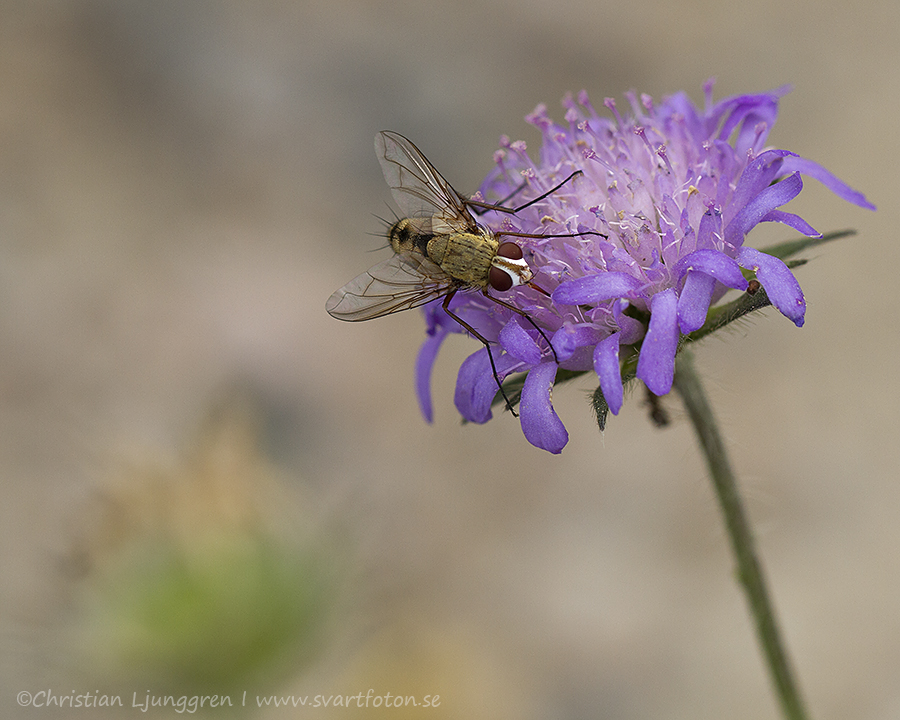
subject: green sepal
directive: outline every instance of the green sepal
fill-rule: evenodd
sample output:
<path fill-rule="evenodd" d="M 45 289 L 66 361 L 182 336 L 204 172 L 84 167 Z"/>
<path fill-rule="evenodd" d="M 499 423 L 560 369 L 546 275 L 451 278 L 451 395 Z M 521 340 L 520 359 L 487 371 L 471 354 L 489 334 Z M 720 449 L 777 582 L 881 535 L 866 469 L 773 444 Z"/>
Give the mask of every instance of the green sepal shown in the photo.
<path fill-rule="evenodd" d="M 825 234 L 818 238 L 810 237 L 802 237 L 798 239 L 781 242 L 764 249 L 760 249 L 760 251 L 783 260 L 799 253 L 808 248 L 815 247 L 824 243 L 855 235 L 856 231 L 852 229 L 846 229 Z"/>
<path fill-rule="evenodd" d="M 591 406 L 600 431 L 602 432 L 605 430 L 606 422 L 609 411 L 609 406 L 603 394 L 601 386 L 599 384 L 591 395 Z"/>

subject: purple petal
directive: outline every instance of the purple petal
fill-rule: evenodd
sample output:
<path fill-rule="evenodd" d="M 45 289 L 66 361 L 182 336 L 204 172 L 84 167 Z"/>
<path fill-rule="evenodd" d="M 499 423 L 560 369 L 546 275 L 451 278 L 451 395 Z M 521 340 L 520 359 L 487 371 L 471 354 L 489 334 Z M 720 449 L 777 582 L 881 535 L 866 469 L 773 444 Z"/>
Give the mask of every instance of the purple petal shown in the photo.
<path fill-rule="evenodd" d="M 594 369 L 598 376 L 603 395 L 612 414 L 617 415 L 623 403 L 623 387 L 619 362 L 619 350 L 621 337 L 619 333 L 614 333 L 596 345 L 593 357 Z"/>
<path fill-rule="evenodd" d="M 590 324 L 578 324 L 566 323 L 551 337 L 551 343 L 559 361 L 563 362 L 571 358 L 578 348 L 596 344 L 601 336 L 598 328 Z"/>
<path fill-rule="evenodd" d="M 624 297 L 630 297 L 641 294 L 642 282 L 633 276 L 622 272 L 599 272 L 599 273 L 569 281 L 563 283 L 554 290 L 552 294 L 553 301 L 564 305 L 592 304 L 606 300 Z"/>
<path fill-rule="evenodd" d="M 422 311 L 426 324 L 426 332 L 431 335 L 438 331 L 445 331 L 455 333 L 461 333 L 466 332 L 462 326 L 445 312 L 442 306 L 443 301 L 441 297 L 422 306 Z M 455 298 L 453 303 L 455 308 L 459 306 L 459 301 Z"/>
<path fill-rule="evenodd" d="M 803 325 L 806 306 L 804 296 L 799 284 L 790 270 L 780 259 L 748 247 L 743 247 L 738 250 L 736 258 L 738 263 L 743 267 L 754 271 L 772 303 L 780 312 L 790 319 L 799 327 Z"/>
<path fill-rule="evenodd" d="M 504 350 L 520 360 L 530 365 L 535 365 L 539 363 L 541 358 L 541 351 L 535 341 L 523 327 L 515 319 L 511 319 L 502 329 L 499 336 L 499 341 Z"/>
<path fill-rule="evenodd" d="M 675 266 L 675 274 L 679 279 L 689 271 L 695 271 L 703 273 L 711 277 L 729 287 L 740 290 L 746 290 L 748 284 L 742 273 L 737 262 L 723 253 L 715 250 L 706 249 L 693 252 L 682 258 Z"/>
<path fill-rule="evenodd" d="M 455 405 L 462 416 L 468 421 L 481 424 L 486 422 L 492 418 L 491 405 L 498 391 L 498 377 L 501 381 L 512 372 L 523 369 L 522 362 L 507 353 L 495 358 L 497 373 L 496 378 L 491 366 L 487 348 L 483 348 L 468 357 L 460 368 L 454 399 Z"/>
<path fill-rule="evenodd" d="M 788 171 L 798 171 L 821 182 L 830 190 L 843 199 L 867 209 L 876 210 L 875 206 L 867 200 L 865 196 L 839 179 L 819 164 L 805 158 L 794 156 L 786 159 L 784 163 L 784 169 Z"/>
<path fill-rule="evenodd" d="M 722 223 L 722 219 L 721 212 L 712 209 L 708 209 L 701 218 L 699 228 L 697 234 L 697 249 L 711 249 L 715 248 L 716 242 L 716 236 L 721 237 Z"/>
<path fill-rule="evenodd" d="M 782 172 L 784 158 L 795 154 L 784 150 L 771 149 L 764 152 L 752 159 L 742 172 L 738 180 L 730 206 L 737 212 L 750 202 L 777 179 Z M 720 188 L 728 188 L 727 184 L 720 182 Z"/>
<path fill-rule="evenodd" d="M 687 273 L 684 285 L 678 298 L 677 309 L 679 324 L 682 333 L 689 333 L 702 327 L 706 319 L 716 281 L 713 277 L 702 272 L 692 271 Z"/>
<path fill-rule="evenodd" d="M 681 117 L 687 130 L 693 137 L 696 141 L 698 145 L 709 138 L 709 134 L 704 127 L 698 114 L 695 106 L 685 92 L 678 92 L 668 98 L 664 105 L 671 109 L 673 115 Z"/>
<path fill-rule="evenodd" d="M 495 376 L 492 368 L 488 367 L 476 380 L 472 396 L 472 408 L 474 414 L 480 414 L 490 420 L 491 415 L 491 406 L 499 390 L 498 377 L 501 383 L 513 370 L 521 369 L 521 362 L 509 355 L 504 355 L 496 360 L 497 370 L 497 375 Z"/>
<path fill-rule="evenodd" d="M 443 340 L 447 337 L 449 330 L 442 328 L 428 336 L 422 345 L 416 359 L 415 368 L 415 385 L 417 397 L 423 417 L 430 424 L 433 420 L 433 409 L 430 385 L 433 366 Z"/>
<path fill-rule="evenodd" d="M 748 149 L 762 145 L 776 120 L 779 91 L 773 93 L 737 96 L 723 100 L 714 108 L 714 112 L 729 111 L 718 137 L 724 140 L 728 138 L 739 123 L 741 124 L 734 146 L 738 154 L 745 154 Z M 764 123 L 764 131 L 760 134 L 757 130 L 760 123 Z"/>
<path fill-rule="evenodd" d="M 481 424 L 491 419 L 490 400 L 485 405 L 483 396 L 479 393 L 478 400 L 475 399 L 476 387 L 479 378 L 485 374 L 491 372 L 487 348 L 484 347 L 467 357 L 460 367 L 458 374 L 454 397 L 454 402 L 461 415 L 468 421 Z"/>
<path fill-rule="evenodd" d="M 664 291 L 654 294 L 651 300 L 651 315 L 647 332 L 641 347 L 636 374 L 655 395 L 662 396 L 670 391 L 674 374 L 674 360 L 678 345 L 679 335 L 677 319 L 677 298 L 673 288 L 669 288 Z"/>
<path fill-rule="evenodd" d="M 625 301 L 621 301 L 613 305 L 613 316 L 621 332 L 620 343 L 625 345 L 632 344 L 639 341 L 644 335 L 645 329 L 643 324 L 636 319 L 623 314 L 625 309 L 630 305 Z"/>
<path fill-rule="evenodd" d="M 821 237 L 821 233 L 816 230 L 798 215 L 779 210 L 771 210 L 760 222 L 778 222 L 787 225 L 808 237 Z"/>
<path fill-rule="evenodd" d="M 699 250 L 685 256 L 675 266 L 676 277 L 686 276 L 684 285 L 679 296 L 677 310 L 681 332 L 688 333 L 699 329 L 705 321 L 715 286 L 716 281 L 735 289 L 746 290 L 748 284 L 742 273 L 737 262 L 723 253 L 713 250 Z"/>
<path fill-rule="evenodd" d="M 532 369 L 527 376 L 522 389 L 520 406 L 521 424 L 524 436 L 532 445 L 555 454 L 559 454 L 568 442 L 568 433 L 553 408 L 551 400 L 551 392 L 558 366 L 553 362 L 545 362 Z"/>
<path fill-rule="evenodd" d="M 767 187 L 743 207 L 726 227 L 725 236 L 726 241 L 737 247 L 743 243 L 743 239 L 750 230 L 761 221 L 773 210 L 783 205 L 798 195 L 802 188 L 802 180 L 798 171 L 774 184 Z"/>

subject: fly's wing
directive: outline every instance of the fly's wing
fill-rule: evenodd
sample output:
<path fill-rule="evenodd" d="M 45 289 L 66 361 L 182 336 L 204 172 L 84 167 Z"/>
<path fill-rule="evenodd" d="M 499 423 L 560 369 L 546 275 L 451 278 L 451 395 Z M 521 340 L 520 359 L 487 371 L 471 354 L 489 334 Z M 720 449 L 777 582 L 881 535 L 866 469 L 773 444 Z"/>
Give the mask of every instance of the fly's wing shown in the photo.
<path fill-rule="evenodd" d="M 458 232 L 476 232 L 479 227 L 460 196 L 411 141 L 399 134 L 391 131 L 382 131 L 375 136 L 375 149 L 385 177 L 399 208 L 406 217 L 439 217 L 452 229 Z"/>
<path fill-rule="evenodd" d="M 458 285 L 434 263 L 423 256 L 415 254 L 397 254 L 373 267 L 355 278 L 333 294 L 326 303 L 326 312 L 338 319 L 348 321 L 362 321 L 416 307 L 443 296 Z"/>

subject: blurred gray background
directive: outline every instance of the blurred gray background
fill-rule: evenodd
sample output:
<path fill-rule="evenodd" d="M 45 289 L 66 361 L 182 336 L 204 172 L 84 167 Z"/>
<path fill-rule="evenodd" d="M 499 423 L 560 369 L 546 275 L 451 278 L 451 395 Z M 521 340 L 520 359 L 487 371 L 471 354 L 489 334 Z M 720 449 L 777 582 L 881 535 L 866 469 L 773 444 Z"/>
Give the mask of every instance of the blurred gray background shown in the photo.
<path fill-rule="evenodd" d="M 346 522 L 361 579 L 354 610 L 370 627 L 414 624 L 421 646 L 452 636 L 462 665 L 479 668 L 481 709 L 464 717 L 749 719 L 778 717 L 693 433 L 674 397 L 666 399 L 674 424 L 662 432 L 651 427 L 637 393 L 600 437 L 585 400 L 592 382 L 558 388 L 553 401 L 572 438 L 558 458 L 529 446 L 514 418 L 500 415 L 483 427 L 461 425 L 451 400 L 457 367 L 478 345 L 457 335 L 448 340 L 434 371 L 435 424 L 420 420 L 411 369 L 425 330 L 414 311 L 362 324 L 338 323 L 322 307 L 330 292 L 385 255 L 378 219 L 390 198 L 371 146 L 375 131 L 392 128 L 412 138 L 460 191 L 471 192 L 487 172 L 501 133 L 538 145 L 538 134 L 522 120 L 540 101 L 560 120 L 562 94 L 585 88 L 596 106 L 632 88 L 659 97 L 683 89 L 700 103 L 702 81 L 716 75 L 716 98 L 793 84 L 769 142 L 820 162 L 879 206 L 877 214 L 850 206 L 811 180 L 790 207 L 822 231 L 856 227 L 859 235 L 816 251 L 814 261 L 797 272 L 810 306 L 804 329 L 771 312 L 696 353 L 746 494 L 782 623 L 813 718 L 900 718 L 900 444 L 898 440 L 897 210 L 898 4 L 886 2 L 524 2 L 226 1 L 158 2 L 98 1 L 0 3 L 0 442 L 4 707 L 20 685 L 42 677 L 41 634 L 66 588 L 56 563 L 99 464 L 130 447 L 178 453 L 216 398 L 236 387 L 253 396 L 267 419 L 270 456 L 316 498 L 320 513 Z M 792 235 L 784 228 L 764 228 L 750 237 L 758 247 Z"/>

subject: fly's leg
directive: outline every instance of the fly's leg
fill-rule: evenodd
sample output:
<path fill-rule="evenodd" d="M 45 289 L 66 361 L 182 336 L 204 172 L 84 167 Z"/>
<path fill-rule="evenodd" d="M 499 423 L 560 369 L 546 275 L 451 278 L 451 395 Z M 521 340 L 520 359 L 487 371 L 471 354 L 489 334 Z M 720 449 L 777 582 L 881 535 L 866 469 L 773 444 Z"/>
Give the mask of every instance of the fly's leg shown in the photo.
<path fill-rule="evenodd" d="M 538 332 L 547 343 L 553 354 L 555 362 L 559 363 L 558 357 L 549 339 L 544 332 L 527 313 L 520 309 L 505 301 L 490 295 L 486 292 L 483 293 L 487 298 L 500 305 L 516 313 L 527 320 Z M 547 295 L 546 291 L 532 283 L 527 284 L 532 287 Z"/>
<path fill-rule="evenodd" d="M 495 233 L 495 237 L 504 236 L 531 238 L 556 238 L 579 237 L 586 235 L 596 235 L 607 239 L 608 235 L 595 231 L 589 230 L 575 233 L 563 234 L 550 234 L 528 233 L 509 231 L 499 231 Z"/>
<path fill-rule="evenodd" d="M 487 351 L 492 371 L 500 393 L 505 401 L 507 408 L 514 417 L 519 417 L 513 406 L 502 385 L 491 350 L 489 341 L 474 329 L 471 325 L 467 323 L 449 309 L 449 304 L 457 290 L 453 290 L 445 296 L 442 307 L 445 312 L 461 326 L 484 345 Z"/>
<path fill-rule="evenodd" d="M 480 215 L 487 211 L 492 210 L 509 214 L 514 214 L 519 212 L 544 199 L 558 190 L 575 177 L 579 175 L 583 175 L 583 171 L 577 170 L 572 173 L 564 180 L 549 190 L 539 196 L 520 206 L 515 208 L 509 208 L 502 205 L 526 187 L 527 182 L 524 183 L 498 204 L 493 204 L 461 198 L 465 205 L 474 208 L 480 209 L 480 211 L 473 209 L 476 215 Z"/>
<path fill-rule="evenodd" d="M 513 197 L 526 187 L 527 182 L 522 184 L 508 196 L 497 204 L 493 204 L 461 198 L 462 202 L 471 209 L 476 215 L 480 215 L 487 211 L 492 210 L 508 214 L 515 214 L 544 199 L 558 190 L 576 176 L 583 175 L 583 171 L 577 169 L 565 179 L 549 190 L 526 203 L 515 208 L 504 207 L 504 203 Z M 566 234 L 533 234 L 509 231 L 510 232 L 495 232 L 497 236 L 503 235 L 530 238 L 555 238 L 578 237 L 585 235 L 595 235 L 606 238 L 608 235 L 595 231 L 588 231 Z"/>

